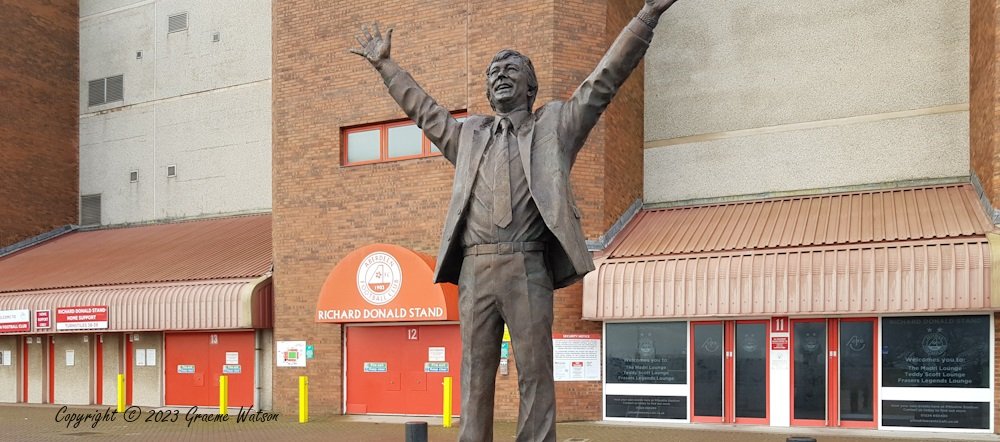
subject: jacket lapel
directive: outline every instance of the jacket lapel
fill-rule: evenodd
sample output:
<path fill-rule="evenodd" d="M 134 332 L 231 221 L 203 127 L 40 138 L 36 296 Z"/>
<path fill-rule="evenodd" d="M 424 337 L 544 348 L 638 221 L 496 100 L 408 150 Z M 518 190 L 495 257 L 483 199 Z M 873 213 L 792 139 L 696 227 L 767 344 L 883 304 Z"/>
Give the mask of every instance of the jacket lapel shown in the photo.
<path fill-rule="evenodd" d="M 478 173 L 478 169 L 483 159 L 483 154 L 490 138 L 488 129 L 492 126 L 492 119 L 488 119 L 483 124 L 475 128 L 473 133 L 470 160 L 468 165 L 469 169 L 466 172 L 466 194 L 468 194 L 471 188 L 473 182 Z"/>
<path fill-rule="evenodd" d="M 532 115 L 522 124 L 517 137 L 519 151 L 529 189 L 531 188 L 532 173 L 531 172 L 531 154 L 532 148 L 531 144 L 535 121 L 534 115 Z"/>

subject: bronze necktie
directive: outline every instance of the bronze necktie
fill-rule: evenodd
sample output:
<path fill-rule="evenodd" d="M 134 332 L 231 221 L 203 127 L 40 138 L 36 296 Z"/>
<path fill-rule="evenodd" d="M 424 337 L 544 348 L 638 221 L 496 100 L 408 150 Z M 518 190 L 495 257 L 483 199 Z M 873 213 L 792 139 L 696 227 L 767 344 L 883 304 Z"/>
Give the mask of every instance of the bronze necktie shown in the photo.
<path fill-rule="evenodd" d="M 495 155 L 494 191 L 493 208 L 493 218 L 496 225 L 501 228 L 506 228 L 512 220 L 510 179 L 509 166 L 509 138 L 511 123 L 507 118 L 503 118 L 499 124 L 499 129 Z"/>

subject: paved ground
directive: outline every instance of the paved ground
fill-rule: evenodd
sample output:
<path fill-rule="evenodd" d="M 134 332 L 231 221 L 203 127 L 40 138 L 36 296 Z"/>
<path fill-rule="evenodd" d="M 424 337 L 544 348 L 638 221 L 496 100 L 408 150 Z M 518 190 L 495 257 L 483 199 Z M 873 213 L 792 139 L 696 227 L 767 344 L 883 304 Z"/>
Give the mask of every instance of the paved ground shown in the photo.
<path fill-rule="evenodd" d="M 297 424 L 297 416 L 283 414 L 268 422 L 237 422 L 233 411 L 229 422 L 206 422 L 189 417 L 185 408 L 167 413 L 167 409 L 134 409 L 129 415 L 114 414 L 114 420 L 86 421 L 74 428 L 74 421 L 66 422 L 75 413 L 82 416 L 104 414 L 104 408 L 84 407 L 61 411 L 58 406 L 0 406 L 0 440 L 75 441 L 97 439 L 139 440 L 144 442 L 163 441 L 264 441 L 275 440 L 288 442 L 313 441 L 403 442 L 405 431 L 402 418 L 314 417 L 310 423 Z M 818 442 L 844 442 L 989 441 L 1000 442 L 1000 437 L 993 435 L 958 436 L 945 433 L 897 433 L 850 430 L 743 427 L 696 425 L 672 425 L 650 426 L 630 424 L 590 423 L 566 423 L 558 425 L 558 441 L 563 442 L 671 441 L 710 442 L 784 442 L 792 435 L 815 437 Z M 454 442 L 457 437 L 457 428 L 442 429 L 439 417 L 429 428 L 429 442 Z M 514 442 L 514 424 L 498 423 L 495 429 L 495 442 Z M 153 422 L 158 417 L 165 418 L 167 422 Z M 212 418 L 212 414 L 200 414 Z"/>

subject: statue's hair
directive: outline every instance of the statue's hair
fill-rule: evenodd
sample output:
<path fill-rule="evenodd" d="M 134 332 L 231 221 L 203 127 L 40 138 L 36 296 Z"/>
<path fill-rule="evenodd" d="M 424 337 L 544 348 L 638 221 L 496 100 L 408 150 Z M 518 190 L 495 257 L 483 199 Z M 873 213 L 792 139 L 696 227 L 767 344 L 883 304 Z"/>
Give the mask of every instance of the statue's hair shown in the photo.
<path fill-rule="evenodd" d="M 487 67 L 486 74 L 488 79 L 490 68 L 496 63 L 511 57 L 515 57 L 519 58 L 525 67 L 528 78 L 529 95 L 528 100 L 528 111 L 530 112 L 533 108 L 533 104 L 537 96 L 538 86 L 537 79 L 533 65 L 530 59 L 521 53 L 512 49 L 503 49 L 497 53 Z M 490 104 L 494 111 L 496 110 L 492 97 L 492 93 L 491 88 L 487 84 L 487 97 Z"/>

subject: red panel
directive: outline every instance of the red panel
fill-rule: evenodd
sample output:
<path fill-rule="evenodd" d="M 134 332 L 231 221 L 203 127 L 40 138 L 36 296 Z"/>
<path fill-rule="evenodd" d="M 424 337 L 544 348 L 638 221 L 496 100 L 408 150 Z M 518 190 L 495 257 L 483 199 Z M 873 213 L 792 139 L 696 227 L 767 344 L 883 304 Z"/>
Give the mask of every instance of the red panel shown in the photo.
<path fill-rule="evenodd" d="M 164 362 L 165 374 L 165 404 L 172 406 L 219 406 L 219 376 L 226 375 L 229 380 L 229 406 L 252 406 L 254 397 L 255 337 L 252 331 L 240 332 L 215 332 L 169 333 L 165 334 Z M 237 353 L 237 364 L 226 364 L 226 352 Z M 224 365 L 239 366 L 240 373 L 224 373 Z M 179 366 L 194 365 L 194 370 L 190 373 L 179 373 Z M 212 335 L 217 335 L 218 344 L 211 344 Z"/>
<path fill-rule="evenodd" d="M 461 339 L 458 325 L 411 325 L 406 326 L 348 327 L 346 332 L 347 364 L 347 413 L 438 415 L 442 414 L 443 378 L 450 375 L 453 379 L 453 414 L 460 414 L 460 387 Z M 428 360 L 430 347 L 444 347 L 449 370 L 447 373 L 425 371 L 425 364 Z M 374 363 L 385 363 L 386 372 L 365 372 L 365 362 Z M 417 329 L 416 339 L 408 339 L 408 329 Z"/>
<path fill-rule="evenodd" d="M 23 379 L 22 390 L 22 402 L 27 403 L 28 401 L 29 368 L 28 359 L 29 361 L 29 346 L 26 341 L 28 337 L 22 337 L 21 343 L 22 345 L 22 375 Z"/>
<path fill-rule="evenodd" d="M 827 346 L 827 379 L 828 385 L 827 396 L 828 400 L 827 407 L 827 421 L 829 426 L 836 426 L 839 422 L 839 354 L 839 322 L 835 319 L 829 319 L 827 322 L 827 337 L 828 341 Z"/>
<path fill-rule="evenodd" d="M 101 335 L 95 335 L 94 338 L 95 342 L 96 376 L 95 382 L 96 396 L 95 401 L 97 405 L 101 405 L 103 402 L 103 344 Z"/>
<path fill-rule="evenodd" d="M 48 403 L 55 403 L 54 399 L 55 393 L 55 350 L 54 339 L 53 335 L 48 337 L 49 345 L 48 359 L 49 375 L 49 399 Z"/>
<path fill-rule="evenodd" d="M 132 405 L 133 378 L 133 346 L 131 340 L 132 334 L 124 334 L 125 358 L 125 371 L 126 377 L 125 381 L 126 399 L 126 405 Z"/>
<path fill-rule="evenodd" d="M 724 328 L 724 385 L 724 421 L 730 423 L 734 422 L 735 410 L 735 403 L 734 399 L 735 387 L 735 360 L 734 356 L 735 348 L 735 324 L 731 321 L 726 321 Z"/>

